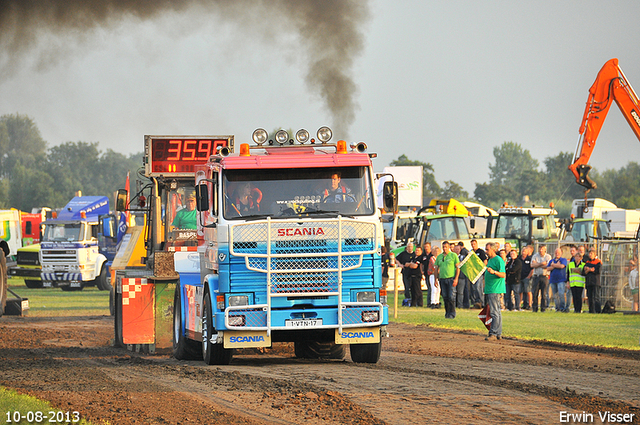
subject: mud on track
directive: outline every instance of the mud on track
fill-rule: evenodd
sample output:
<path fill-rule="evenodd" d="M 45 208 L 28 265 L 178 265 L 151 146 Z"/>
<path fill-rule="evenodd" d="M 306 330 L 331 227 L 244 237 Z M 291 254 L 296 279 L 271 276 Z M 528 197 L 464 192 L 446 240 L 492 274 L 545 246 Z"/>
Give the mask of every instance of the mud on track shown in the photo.
<path fill-rule="evenodd" d="M 2 317 L 0 321 L 0 385 L 47 400 L 62 411 L 79 411 L 81 416 L 97 424 L 172 424 L 345 423 L 350 424 L 367 423 L 480 423 L 547 424 L 560 423 L 560 412 L 591 413 L 599 424 L 598 412 L 635 414 L 633 423 L 640 423 L 640 352 L 528 343 L 506 339 L 496 342 L 486 342 L 481 334 L 439 331 L 423 326 L 393 324 L 388 327 L 392 337 L 384 340 L 381 361 L 375 365 L 353 364 L 348 357 L 343 361 L 309 361 L 295 359 L 290 344 L 276 345 L 262 354 L 255 351 L 240 352 L 228 367 L 205 366 L 202 362 L 180 362 L 165 354 L 147 355 L 109 347 L 113 326 L 111 317 L 29 318 Z"/>

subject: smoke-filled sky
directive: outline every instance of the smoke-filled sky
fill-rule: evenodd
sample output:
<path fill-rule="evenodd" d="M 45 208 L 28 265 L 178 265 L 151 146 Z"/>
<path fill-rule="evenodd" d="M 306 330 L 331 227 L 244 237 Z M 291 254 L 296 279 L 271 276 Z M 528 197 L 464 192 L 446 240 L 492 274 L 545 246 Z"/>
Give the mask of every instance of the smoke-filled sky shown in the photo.
<path fill-rule="evenodd" d="M 510 0 L 485 2 L 472 0 L 414 1 L 371 0 L 347 2 L 280 0 L 258 2 L 250 0 L 190 1 L 0 0 L 0 114 L 20 113 L 33 117 L 49 147 L 68 141 L 99 142 L 102 150 L 109 148 L 127 154 L 141 151 L 145 134 L 236 135 L 236 143 L 248 141 L 254 128 L 306 128 L 313 133 L 322 125 L 331 125 L 337 138 L 366 142 L 379 155 L 374 164 L 379 171 L 403 153 L 409 158 L 433 164 L 437 181 L 454 180 L 472 195 L 476 184 L 489 181 L 489 164 L 494 162 L 493 148 L 508 140 L 519 143 L 540 161 L 564 151 L 574 152 L 588 90 L 604 62 L 616 56 L 630 83 L 640 90 L 640 30 L 637 24 L 640 8 L 638 0 L 523 1 Z M 590 163 L 600 170 L 623 167 L 629 161 L 640 161 L 640 144 L 614 105 L 603 128 Z"/>

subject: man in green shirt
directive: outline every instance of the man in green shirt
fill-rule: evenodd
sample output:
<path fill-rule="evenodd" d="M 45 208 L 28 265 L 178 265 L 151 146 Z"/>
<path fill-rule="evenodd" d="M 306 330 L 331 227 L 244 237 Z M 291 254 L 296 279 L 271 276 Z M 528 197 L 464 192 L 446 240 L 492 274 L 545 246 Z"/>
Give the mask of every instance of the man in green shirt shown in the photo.
<path fill-rule="evenodd" d="M 501 339 L 502 329 L 501 304 L 500 298 L 506 291 L 505 276 L 506 278 L 505 264 L 502 258 L 496 253 L 496 246 L 493 242 L 486 245 L 486 252 L 489 258 L 485 275 L 485 304 L 489 306 L 489 315 L 492 318 L 488 336 L 484 339 L 489 340 L 497 340 Z"/>
<path fill-rule="evenodd" d="M 172 225 L 179 229 L 190 229 L 194 230 L 197 229 L 196 203 L 196 199 L 194 194 L 192 194 L 187 197 L 186 207 L 178 211 L 177 212 L 173 221 Z"/>
<path fill-rule="evenodd" d="M 435 274 L 438 278 L 439 283 L 445 306 L 445 318 L 455 318 L 456 314 L 456 294 L 454 290 L 458 283 L 458 279 L 460 271 L 457 265 L 460 261 L 458 255 L 451 251 L 449 242 L 445 241 L 442 244 L 443 252 L 436 258 L 435 265 Z"/>

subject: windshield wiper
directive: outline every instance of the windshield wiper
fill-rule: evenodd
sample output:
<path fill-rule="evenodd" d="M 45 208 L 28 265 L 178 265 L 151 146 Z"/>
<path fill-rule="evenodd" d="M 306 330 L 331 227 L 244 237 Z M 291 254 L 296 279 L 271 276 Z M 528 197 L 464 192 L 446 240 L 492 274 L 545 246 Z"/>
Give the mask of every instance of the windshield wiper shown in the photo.
<path fill-rule="evenodd" d="M 269 214 L 254 214 L 250 215 L 246 215 L 238 217 L 236 218 L 239 218 L 247 220 L 253 220 L 264 219 L 270 216 Z"/>

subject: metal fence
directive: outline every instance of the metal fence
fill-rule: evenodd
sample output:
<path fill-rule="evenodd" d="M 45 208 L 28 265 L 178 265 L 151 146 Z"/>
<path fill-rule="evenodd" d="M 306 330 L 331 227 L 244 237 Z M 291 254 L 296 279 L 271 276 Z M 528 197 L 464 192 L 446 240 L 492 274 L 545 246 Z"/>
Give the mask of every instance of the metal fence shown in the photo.
<path fill-rule="evenodd" d="M 535 242 L 536 253 L 541 245 L 547 245 L 547 252 L 553 257 L 555 251 L 558 246 L 563 250 L 563 257 L 568 259 L 570 255 L 570 245 L 578 246 L 584 245 L 588 253 L 590 247 L 595 247 L 602 262 L 601 275 L 601 288 L 600 297 L 602 305 L 607 301 L 612 301 L 617 310 L 631 310 L 633 301 L 629 283 L 629 276 L 631 271 L 638 266 L 638 254 L 640 246 L 640 240 L 595 240 L 591 243 L 579 242 Z"/>

